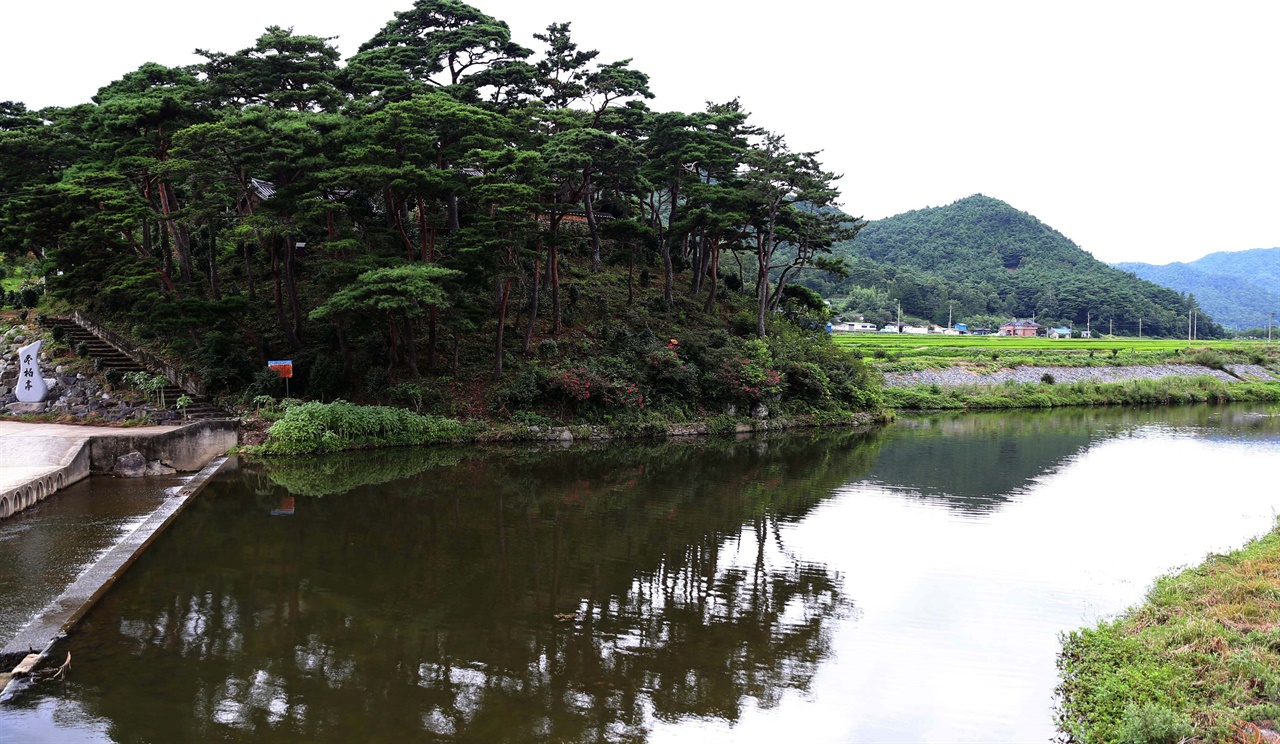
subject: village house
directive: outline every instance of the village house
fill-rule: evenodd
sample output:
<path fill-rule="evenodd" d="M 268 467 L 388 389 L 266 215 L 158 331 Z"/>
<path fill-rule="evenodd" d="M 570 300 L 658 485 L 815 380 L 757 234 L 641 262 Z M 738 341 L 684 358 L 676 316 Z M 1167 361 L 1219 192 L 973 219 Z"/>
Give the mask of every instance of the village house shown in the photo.
<path fill-rule="evenodd" d="M 1060 328 L 1051 328 L 1048 333 L 1048 337 L 1052 339 L 1057 339 L 1070 338 L 1072 333 L 1070 327 L 1062 327 Z"/>
<path fill-rule="evenodd" d="M 1041 326 L 1033 321 L 1029 320 L 1014 320 L 1000 326 L 1000 335 L 1004 336 L 1033 337 L 1037 335 Z"/>

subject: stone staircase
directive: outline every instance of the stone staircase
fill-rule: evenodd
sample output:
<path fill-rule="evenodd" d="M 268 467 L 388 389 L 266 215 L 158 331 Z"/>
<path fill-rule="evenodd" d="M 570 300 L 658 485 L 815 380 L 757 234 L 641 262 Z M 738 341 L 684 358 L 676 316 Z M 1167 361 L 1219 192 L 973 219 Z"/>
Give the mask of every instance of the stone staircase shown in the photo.
<path fill-rule="evenodd" d="M 74 350 L 81 343 L 86 344 L 89 358 L 101 361 L 96 365 L 104 371 L 110 367 L 125 373 L 142 371 L 152 375 L 157 374 L 114 345 L 109 343 L 69 318 L 48 317 L 42 322 L 48 329 L 63 328 L 65 343 Z M 187 395 L 193 401 L 185 410 L 187 418 L 193 420 L 222 419 L 232 418 L 227 412 L 209 403 L 205 397 L 194 394 L 170 382 L 163 389 L 163 398 L 169 410 L 180 411 L 174 404 L 180 396 Z"/>

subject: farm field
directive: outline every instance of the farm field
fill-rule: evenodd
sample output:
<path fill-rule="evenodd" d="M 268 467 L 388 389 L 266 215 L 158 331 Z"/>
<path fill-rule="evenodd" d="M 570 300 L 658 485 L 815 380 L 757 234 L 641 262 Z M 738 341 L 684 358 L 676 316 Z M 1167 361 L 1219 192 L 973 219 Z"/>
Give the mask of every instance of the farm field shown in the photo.
<path fill-rule="evenodd" d="M 1195 364 L 1219 370 L 1230 364 L 1255 364 L 1280 372 L 1280 343 L 1270 346 L 1264 341 L 1221 340 L 1188 342 L 1177 339 L 1142 339 L 1125 337 L 1101 339 L 1053 339 L 1026 337 L 860 334 L 836 336 L 836 343 L 859 354 L 879 372 L 895 374 L 963 367 L 969 372 L 985 374 L 1026 366 L 1067 367 L 1125 367 L 1176 364 Z"/>
<path fill-rule="evenodd" d="M 1159 339 L 1123 337 L 1100 339 L 1052 339 L 1035 337 L 964 336 L 876 334 L 841 334 L 834 337 L 836 343 L 847 347 L 870 350 L 881 349 L 887 351 L 943 350 L 948 349 L 1006 351 L 1110 351 L 1114 350 L 1157 351 L 1183 350 L 1189 347 L 1199 348 L 1267 346 L 1265 341 L 1222 340 L 1218 341 L 1199 340 L 1189 343 L 1184 339 Z"/>

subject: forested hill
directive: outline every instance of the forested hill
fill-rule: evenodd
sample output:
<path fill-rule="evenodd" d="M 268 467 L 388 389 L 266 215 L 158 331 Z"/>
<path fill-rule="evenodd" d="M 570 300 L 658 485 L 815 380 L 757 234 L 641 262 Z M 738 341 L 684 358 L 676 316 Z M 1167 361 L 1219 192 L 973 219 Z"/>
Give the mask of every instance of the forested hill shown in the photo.
<path fill-rule="evenodd" d="M 794 152 L 782 134 L 759 128 L 737 98 L 690 112 L 650 109 L 655 94 L 644 71 L 576 44 L 568 22 L 549 23 L 530 49 L 514 42 L 508 24 L 458 0 L 404 0 L 407 6 L 344 62 L 329 38 L 274 25 L 239 51 L 197 50 L 201 63 L 177 68 L 149 63 L 123 74 L 82 105 L 35 110 L 0 97 L 0 270 L 11 275 L 2 304 L 51 316 L 78 310 L 200 380 L 208 391 L 234 403 L 286 392 L 267 360 L 293 360 L 292 394 L 313 398 L 395 403 L 453 416 L 525 417 L 521 420 L 664 422 L 767 409 L 776 415 L 842 414 L 878 406 L 872 372 L 821 333 L 822 301 L 787 283 L 853 228 L 833 206 L 840 192 L 814 152 Z"/>
<path fill-rule="evenodd" d="M 949 308 L 955 321 L 990 325 L 1011 317 L 1036 317 L 1043 324 L 1067 324 L 1082 329 L 1090 320 L 1095 330 L 1137 335 L 1140 323 L 1143 335 L 1180 336 L 1186 334 L 1190 298 L 1102 263 L 1051 227 L 997 199 L 975 194 L 947 206 L 916 210 L 870 223 L 852 240 L 837 246 L 836 253 L 849 259 L 852 267 L 847 280 L 813 277 L 806 282 L 835 301 L 836 308 L 864 314 L 871 322 L 888 322 L 900 300 L 904 314 L 946 324 Z M 1198 335 L 1209 339 L 1225 332 L 1201 313 Z"/>
<path fill-rule="evenodd" d="M 1116 268 L 1133 273 L 1139 277 L 1184 293 L 1192 293 L 1205 310 L 1227 327 L 1241 330 L 1266 327 L 1270 312 L 1280 311 L 1280 247 L 1210 254 L 1196 261 L 1185 263 L 1176 262 L 1165 265 L 1155 265 L 1143 263 L 1119 263 Z"/>

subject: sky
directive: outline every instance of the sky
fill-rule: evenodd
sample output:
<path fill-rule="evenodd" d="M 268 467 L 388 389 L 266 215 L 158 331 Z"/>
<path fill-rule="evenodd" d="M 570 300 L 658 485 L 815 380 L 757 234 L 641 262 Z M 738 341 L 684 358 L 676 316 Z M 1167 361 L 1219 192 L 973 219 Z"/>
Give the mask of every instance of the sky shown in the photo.
<path fill-rule="evenodd" d="M 842 205 L 846 212 L 873 220 L 982 193 L 1034 215 L 1104 261 L 1186 262 L 1211 252 L 1280 246 L 1280 223 L 1272 218 L 1280 199 L 1279 50 L 1271 37 L 1280 23 L 1280 2 L 991 2 L 845 1 L 657 0 L 623 4 L 580 1 L 476 0 L 472 4 L 509 24 L 517 41 L 537 47 L 531 36 L 553 22 L 571 21 L 573 37 L 584 49 L 598 49 L 602 62 L 628 58 L 650 76 L 656 110 L 698 110 L 708 102 L 740 98 L 756 124 L 784 134 L 794 149 L 821 150 L 825 167 L 841 174 Z M 194 48 L 230 52 L 250 46 L 267 25 L 294 27 L 295 32 L 334 37 L 345 58 L 411 0 L 362 0 L 345 4 L 303 0 L 221 0 L 216 3 L 163 3 L 134 0 L 0 1 L 0 98 L 40 106 L 85 103 L 99 88 L 149 60 L 173 66 L 198 62 Z"/>

